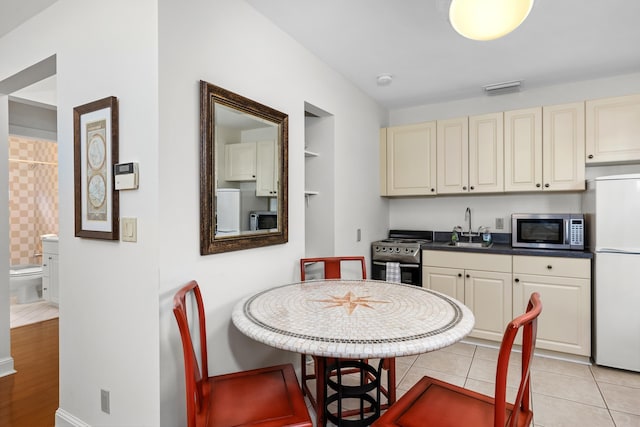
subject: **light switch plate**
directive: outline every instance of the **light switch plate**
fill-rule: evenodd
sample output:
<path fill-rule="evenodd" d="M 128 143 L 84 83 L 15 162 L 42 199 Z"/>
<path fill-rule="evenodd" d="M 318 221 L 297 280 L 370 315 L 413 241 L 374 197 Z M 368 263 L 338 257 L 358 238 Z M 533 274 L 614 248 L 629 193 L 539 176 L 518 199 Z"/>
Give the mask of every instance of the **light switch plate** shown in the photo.
<path fill-rule="evenodd" d="M 137 242 L 137 218 L 128 218 L 122 217 L 120 223 L 121 241 L 126 242 Z"/>

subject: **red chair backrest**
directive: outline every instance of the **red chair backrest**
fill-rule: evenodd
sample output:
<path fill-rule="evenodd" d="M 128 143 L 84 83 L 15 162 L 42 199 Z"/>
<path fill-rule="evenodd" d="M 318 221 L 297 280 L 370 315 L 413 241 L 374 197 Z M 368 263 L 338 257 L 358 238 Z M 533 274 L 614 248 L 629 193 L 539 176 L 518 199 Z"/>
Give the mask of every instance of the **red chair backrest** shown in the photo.
<path fill-rule="evenodd" d="M 521 380 L 514 404 L 513 412 L 509 421 L 508 427 L 514 427 L 522 409 L 530 410 L 530 367 L 533 356 L 537 333 L 537 321 L 542 309 L 539 293 L 535 292 L 530 297 L 526 312 L 514 319 L 507 325 L 500 348 L 498 357 L 495 390 L 495 408 L 494 427 L 504 427 L 506 414 L 506 387 L 509 359 L 515 338 L 521 327 L 523 332 L 521 366 Z"/>
<path fill-rule="evenodd" d="M 366 279 L 366 265 L 364 257 L 360 256 L 340 256 L 336 257 L 327 257 L 303 258 L 300 260 L 301 276 L 301 280 L 305 282 L 305 265 L 313 263 L 324 263 L 324 279 L 341 279 L 341 263 L 344 261 L 359 261 L 361 265 L 362 279 Z"/>
<path fill-rule="evenodd" d="M 209 411 L 208 386 L 208 373 L 207 350 L 204 306 L 200 290 L 196 281 L 191 281 L 177 292 L 174 297 L 174 306 L 173 311 L 179 327 L 183 348 L 185 371 L 187 416 L 188 427 L 196 427 L 196 419 L 206 419 Z M 200 349 L 200 368 L 193 343 L 187 308 L 187 298 L 190 294 L 189 300 L 195 301 L 197 310 L 197 320 Z"/>

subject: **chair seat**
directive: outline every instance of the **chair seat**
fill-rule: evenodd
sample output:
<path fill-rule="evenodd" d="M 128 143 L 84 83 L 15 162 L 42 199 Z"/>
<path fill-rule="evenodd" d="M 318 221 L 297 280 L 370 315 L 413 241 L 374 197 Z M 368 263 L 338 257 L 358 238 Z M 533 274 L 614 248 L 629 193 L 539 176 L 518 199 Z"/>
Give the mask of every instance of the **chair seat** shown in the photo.
<path fill-rule="evenodd" d="M 275 366 L 210 377 L 208 383 L 210 389 L 211 403 L 210 419 L 206 425 L 213 427 L 246 426 L 274 427 L 287 426 L 310 426 L 309 417 L 304 400 L 299 392 L 297 379 L 291 364 Z"/>
<path fill-rule="evenodd" d="M 374 427 L 389 427 L 393 426 L 412 427 L 422 427 L 426 426 L 435 427 L 494 427 L 494 399 L 476 392 L 425 376 L 389 409 L 381 419 L 374 423 Z M 533 413 L 529 412 L 520 414 L 517 426 L 529 426 L 531 422 Z M 507 404 L 506 420 L 510 419 L 513 409 L 513 405 Z"/>

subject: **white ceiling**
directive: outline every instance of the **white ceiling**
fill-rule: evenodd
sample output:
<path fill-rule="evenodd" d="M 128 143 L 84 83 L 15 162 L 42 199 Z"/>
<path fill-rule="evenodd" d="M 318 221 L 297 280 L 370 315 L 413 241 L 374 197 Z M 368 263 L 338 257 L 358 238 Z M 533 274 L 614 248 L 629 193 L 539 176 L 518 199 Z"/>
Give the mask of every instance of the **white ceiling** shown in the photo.
<path fill-rule="evenodd" d="M 11 31 L 30 18 L 48 7 L 58 0 L 0 0 L 0 38 Z"/>
<path fill-rule="evenodd" d="M 640 71 L 640 0 L 537 0 L 527 20 L 512 33 L 498 40 L 481 42 L 469 40 L 457 34 L 448 23 L 448 0 L 245 0 L 308 49 L 359 87 L 382 105 L 392 109 L 482 95 L 482 86 L 512 80 L 523 80 L 523 89 Z M 393 76 L 392 85 L 385 87 L 377 87 L 376 76 L 386 72 Z"/>
<path fill-rule="evenodd" d="M 359 87 L 382 105 L 392 109 L 481 95 L 483 85 L 513 80 L 524 80 L 523 89 L 640 71 L 640 0 L 536 0 L 530 15 L 520 28 L 501 39 L 485 42 L 471 41 L 457 34 L 448 23 L 448 0 L 245 0 L 308 49 Z M 0 38 L 37 13 L 53 4 L 57 0 L 0 0 Z M 391 86 L 379 87 L 375 79 L 381 73 L 390 73 L 394 78 Z"/>

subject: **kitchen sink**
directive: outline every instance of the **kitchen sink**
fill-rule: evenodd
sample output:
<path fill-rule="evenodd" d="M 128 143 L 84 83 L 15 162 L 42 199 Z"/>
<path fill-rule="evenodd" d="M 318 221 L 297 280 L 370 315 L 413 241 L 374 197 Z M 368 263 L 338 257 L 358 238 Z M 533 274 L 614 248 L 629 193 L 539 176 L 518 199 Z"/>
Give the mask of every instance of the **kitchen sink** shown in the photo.
<path fill-rule="evenodd" d="M 446 246 L 452 246 L 464 248 L 479 248 L 486 249 L 491 247 L 493 243 L 486 245 L 482 242 L 467 242 L 459 241 L 454 243 L 452 242 L 448 242 L 443 245 Z"/>

